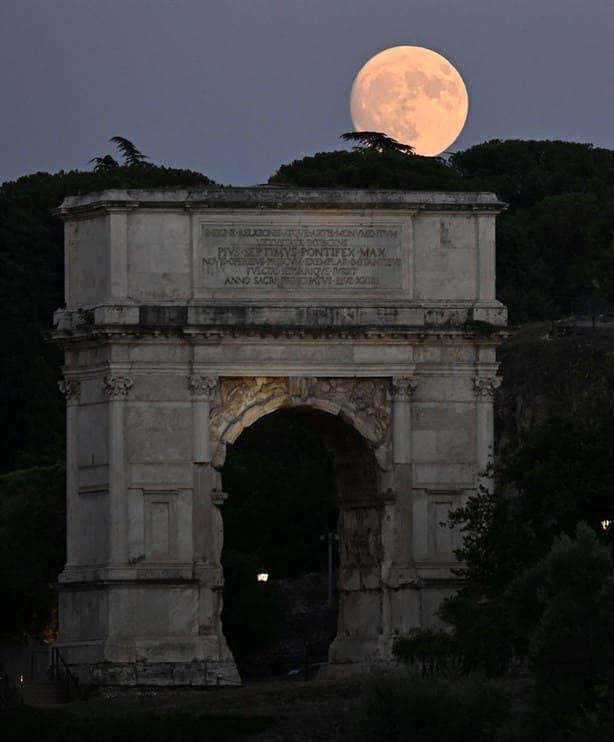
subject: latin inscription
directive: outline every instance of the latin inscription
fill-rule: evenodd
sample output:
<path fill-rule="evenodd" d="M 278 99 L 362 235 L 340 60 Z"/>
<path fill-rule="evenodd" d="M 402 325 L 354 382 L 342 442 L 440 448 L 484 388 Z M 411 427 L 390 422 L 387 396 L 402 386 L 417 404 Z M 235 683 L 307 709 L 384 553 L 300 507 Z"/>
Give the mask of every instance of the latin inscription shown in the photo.
<path fill-rule="evenodd" d="M 215 289 L 246 287 L 258 289 L 378 289 L 397 289 L 402 288 L 401 227 L 397 225 L 381 225 L 370 227 L 342 226 L 317 226 L 293 225 L 271 226 L 216 224 L 203 224 L 201 234 L 201 256 L 202 286 Z"/>

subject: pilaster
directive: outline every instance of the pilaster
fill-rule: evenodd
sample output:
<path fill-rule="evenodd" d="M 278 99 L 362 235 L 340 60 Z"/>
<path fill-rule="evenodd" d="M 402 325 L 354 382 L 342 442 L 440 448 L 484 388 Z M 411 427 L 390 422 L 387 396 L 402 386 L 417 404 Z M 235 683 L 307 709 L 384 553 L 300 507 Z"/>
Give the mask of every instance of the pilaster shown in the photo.
<path fill-rule="evenodd" d="M 128 295 L 128 209 L 115 208 L 107 211 L 107 240 L 108 244 L 107 251 L 108 259 L 109 297 L 111 301 L 125 301 Z"/>
<path fill-rule="evenodd" d="M 78 406 L 80 401 L 81 387 L 79 380 L 67 378 L 59 382 L 58 386 L 66 401 L 66 480 L 67 504 L 66 516 L 67 538 L 67 568 L 75 563 L 75 547 L 80 537 L 77 532 L 78 524 L 78 443 L 79 436 L 78 415 Z"/>
<path fill-rule="evenodd" d="M 110 563 L 114 565 L 123 564 L 128 560 L 127 535 L 127 525 L 128 521 L 125 446 L 125 401 L 133 384 L 133 379 L 130 375 L 109 373 L 104 378 L 104 390 L 109 400 L 108 405 L 109 414 L 108 419 L 109 484 L 110 527 L 109 544 Z"/>
<path fill-rule="evenodd" d="M 476 399 L 476 455 L 477 475 L 481 484 L 490 487 L 490 478 L 487 474 L 489 467 L 493 462 L 494 420 L 493 407 L 494 393 L 501 383 L 501 378 L 494 376 L 476 376 L 473 381 L 473 386 Z"/>
<path fill-rule="evenodd" d="M 411 398 L 417 388 L 417 382 L 415 377 L 393 377 L 391 385 L 390 397 L 392 405 L 392 436 L 393 464 L 410 464 L 412 459 L 411 448 Z"/>
<path fill-rule="evenodd" d="M 211 494 L 213 487 L 211 464 L 210 419 L 211 404 L 219 392 L 219 380 L 217 376 L 191 375 L 188 379 L 188 385 L 192 395 L 194 480 L 193 489 L 193 559 L 195 564 L 202 564 L 210 561 L 210 552 L 213 539 L 212 531 L 214 514 Z"/>

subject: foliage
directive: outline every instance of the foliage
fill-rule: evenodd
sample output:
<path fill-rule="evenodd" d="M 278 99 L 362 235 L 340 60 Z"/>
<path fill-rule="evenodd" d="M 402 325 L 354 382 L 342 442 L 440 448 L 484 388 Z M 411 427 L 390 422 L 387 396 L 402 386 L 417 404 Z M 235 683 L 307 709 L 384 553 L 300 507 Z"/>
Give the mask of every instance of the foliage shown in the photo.
<path fill-rule="evenodd" d="M 393 654 L 398 661 L 408 665 L 420 666 L 422 674 L 444 674 L 449 670 L 455 667 L 454 657 L 456 649 L 454 640 L 449 632 L 430 628 L 424 629 L 415 628 L 411 630 L 407 636 L 398 637 L 395 641 L 393 647 Z"/>
<path fill-rule="evenodd" d="M 451 517 L 461 528 L 465 539 L 458 555 L 465 565 L 462 573 L 473 585 L 496 593 L 513 579 L 519 568 L 535 563 L 550 547 L 560 533 L 571 535 L 580 521 L 585 521 L 595 530 L 601 531 L 600 524 L 603 519 L 614 519 L 610 483 L 614 475 L 614 462 L 609 454 L 614 436 L 614 397 L 609 389 L 584 389 L 584 394 L 572 397 L 561 396 L 558 403 L 549 403 L 529 428 L 520 431 L 516 440 L 509 442 L 497 465 L 497 487 L 494 492 L 481 490 Z M 602 538 L 610 539 L 609 531 Z"/>
<path fill-rule="evenodd" d="M 24 636 L 40 634 L 49 622 L 55 605 L 54 583 L 65 562 L 65 478 L 63 465 L 55 464 L 47 467 L 37 467 L 0 476 L 0 581 L 6 598 L 0 616 L 0 636 L 7 638 L 20 638 Z"/>
<path fill-rule="evenodd" d="M 269 179 L 269 183 L 287 186 L 317 187 L 366 188 L 398 189 L 405 190 L 462 190 L 465 186 L 455 170 L 436 158 L 423 157 L 415 155 L 410 157 L 396 151 L 351 151 L 342 150 L 322 153 L 295 161 L 288 165 L 282 165 L 277 172 Z"/>
<path fill-rule="evenodd" d="M 568 738 L 571 742 L 610 742 L 614 737 L 614 697 L 612 689 L 605 686 L 597 686 L 594 690 L 596 701 L 592 708 L 583 707 L 577 715 L 571 720 Z"/>
<path fill-rule="evenodd" d="M 494 687 L 480 678 L 473 676 L 461 678 L 423 677 L 415 673 L 376 677 L 368 687 L 366 695 L 366 708 L 369 719 L 369 739 L 378 740 L 425 742 L 437 742 L 441 740 L 453 740 L 457 742 L 487 742 L 495 739 L 496 728 L 504 722 L 506 715 L 506 704 L 504 696 Z"/>
<path fill-rule="evenodd" d="M 525 640 L 530 666 L 533 672 L 538 704 L 552 714 L 567 715 L 584 704 L 591 706 L 595 703 L 594 689 L 614 680 L 614 562 L 610 548 L 599 542 L 594 531 L 584 524 L 579 524 L 573 537 L 563 535 L 557 538 L 545 556 L 518 576 L 506 591 L 505 599 L 511 613 L 516 635 Z"/>
<path fill-rule="evenodd" d="M 614 185 L 614 151 L 594 147 L 588 144 L 558 141 L 518 140 L 492 140 L 451 155 L 451 163 L 472 190 L 490 189 L 496 192 L 510 207 L 512 211 L 530 207 L 547 197 L 569 193 L 600 193 Z"/>
<path fill-rule="evenodd" d="M 114 136 L 109 141 L 115 144 L 123 158 L 124 166 L 128 167 L 132 167 L 148 165 L 147 161 L 149 157 L 140 152 L 130 140 L 120 136 Z M 108 155 L 91 158 L 90 163 L 94 163 L 94 172 L 107 171 L 119 167 L 119 164 L 111 155 L 107 154 Z"/>
<path fill-rule="evenodd" d="M 475 577 L 470 570 L 468 583 L 458 597 L 447 600 L 441 613 L 453 626 L 452 646 L 463 657 L 465 670 L 479 666 L 492 674 L 507 673 L 511 668 L 510 660 L 529 671 L 530 685 L 523 694 L 521 713 L 516 723 L 501 733 L 500 741 L 559 740 L 565 729 L 573 728 L 572 739 L 589 739 L 591 730 L 595 739 L 607 739 L 607 731 L 612 729 L 611 705 L 608 700 L 614 686 L 614 561 L 611 548 L 587 524 L 579 523 L 571 536 L 563 534 L 554 538 L 551 546 L 542 557 L 524 567 L 520 566 L 526 558 L 520 550 L 515 552 L 519 563 L 517 575 L 506 585 L 484 584 L 482 588 L 471 581 Z"/>
<path fill-rule="evenodd" d="M 124 165 L 129 167 L 132 166 L 143 165 L 149 157 L 145 155 L 139 150 L 135 146 L 130 140 L 120 136 L 114 136 L 109 140 L 116 145 L 124 160 Z"/>
<path fill-rule="evenodd" d="M 95 172 L 117 168 L 119 167 L 119 163 L 110 155 L 109 154 L 92 158 L 89 162 L 94 164 L 94 170 Z"/>
<path fill-rule="evenodd" d="M 506 671 L 514 659 L 528 658 L 529 633 L 512 620 L 514 608 L 508 589 L 517 576 L 540 561 L 561 535 L 573 536 L 579 522 L 586 521 L 602 542 L 611 546 L 614 534 L 601 528 L 602 519 L 614 520 L 610 483 L 614 477 L 614 463 L 610 453 L 614 435 L 614 366 L 611 355 L 611 338 L 605 333 L 546 341 L 515 340 L 504 346 L 503 359 L 504 384 L 497 404 L 504 425 L 504 443 L 498 454 L 496 487 L 494 492 L 482 489 L 451 517 L 465 538 L 458 554 L 464 565 L 459 571 L 465 579 L 459 593 L 442 604 L 441 615 L 452 627 L 465 667 L 480 666 L 491 674 Z M 536 605 L 534 598 L 527 600 L 528 609 Z"/>
<path fill-rule="evenodd" d="M 379 153 L 389 151 L 397 152 L 408 155 L 414 154 L 414 148 L 410 145 L 401 143 L 381 132 L 367 131 L 362 131 L 358 132 L 346 132 L 339 137 L 344 141 L 359 142 L 353 149 L 359 152 L 374 151 Z"/>
<path fill-rule="evenodd" d="M 602 311 L 606 306 L 605 301 L 609 298 L 614 268 L 603 259 L 610 249 L 612 237 L 612 218 L 614 214 L 614 190 L 605 194 L 572 192 L 547 196 L 536 203 L 502 217 L 498 237 L 498 264 L 499 300 L 511 304 L 518 319 L 543 318 L 547 319 L 574 314 L 589 314 Z"/>

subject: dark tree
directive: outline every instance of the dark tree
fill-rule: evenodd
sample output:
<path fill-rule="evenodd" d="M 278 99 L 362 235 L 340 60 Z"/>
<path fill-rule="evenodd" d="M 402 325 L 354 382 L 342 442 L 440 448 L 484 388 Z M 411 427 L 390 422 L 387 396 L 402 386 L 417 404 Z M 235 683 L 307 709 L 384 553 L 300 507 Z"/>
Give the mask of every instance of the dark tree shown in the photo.
<path fill-rule="evenodd" d="M 115 144 L 122 155 L 124 160 L 124 165 L 128 166 L 143 165 L 148 163 L 144 162 L 150 158 L 139 151 L 131 141 L 121 136 L 114 136 L 109 141 Z"/>
<path fill-rule="evenodd" d="M 401 143 L 390 137 L 384 133 L 371 131 L 362 131 L 358 132 L 346 132 L 339 137 L 344 141 L 359 142 L 353 149 L 357 151 L 393 152 L 397 152 L 408 155 L 414 155 L 414 147 L 410 145 Z"/>
<path fill-rule="evenodd" d="M 96 172 L 113 169 L 119 167 L 119 163 L 110 155 L 106 155 L 99 157 L 95 157 L 89 160 L 90 163 L 94 163 L 94 171 Z"/>

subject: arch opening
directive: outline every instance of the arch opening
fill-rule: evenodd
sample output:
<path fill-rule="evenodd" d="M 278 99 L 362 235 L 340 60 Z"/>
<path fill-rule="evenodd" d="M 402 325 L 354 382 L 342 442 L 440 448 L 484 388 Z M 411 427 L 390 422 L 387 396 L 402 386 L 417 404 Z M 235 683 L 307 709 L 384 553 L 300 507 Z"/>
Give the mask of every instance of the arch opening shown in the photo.
<path fill-rule="evenodd" d="M 309 666 L 327 661 L 329 645 L 338 633 L 339 575 L 361 561 L 373 561 L 366 551 L 377 551 L 380 534 L 377 498 L 379 473 L 375 457 L 365 438 L 340 417 L 314 407 L 284 407 L 263 416 L 248 426 L 227 449 L 226 461 L 221 471 L 223 486 L 229 496 L 223 509 L 224 531 L 223 567 L 225 576 L 223 630 L 243 677 L 295 670 L 308 671 Z M 256 581 L 257 571 L 266 571 L 270 576 L 267 584 Z M 365 517 L 366 512 L 375 513 L 375 517 Z"/>

